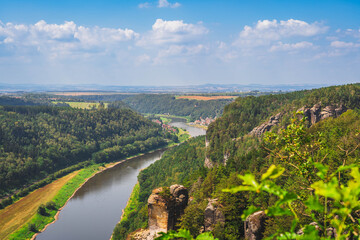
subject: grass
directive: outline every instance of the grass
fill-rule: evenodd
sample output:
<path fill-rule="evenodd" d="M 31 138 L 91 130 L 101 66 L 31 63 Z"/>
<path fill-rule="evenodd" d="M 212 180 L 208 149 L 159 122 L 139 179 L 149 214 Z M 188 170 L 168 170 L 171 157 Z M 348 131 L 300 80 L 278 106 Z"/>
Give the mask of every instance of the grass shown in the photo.
<path fill-rule="evenodd" d="M 178 116 L 174 115 L 160 114 L 156 114 L 144 113 L 142 114 L 146 117 L 151 116 L 168 118 L 177 118 L 184 119 L 188 122 L 190 122 L 190 117 L 188 116 Z"/>
<path fill-rule="evenodd" d="M 169 124 L 172 120 L 169 118 L 164 117 L 160 117 L 160 118 L 164 125 L 165 124 Z"/>
<path fill-rule="evenodd" d="M 128 215 L 136 209 L 138 208 L 139 204 L 138 198 L 139 200 L 140 186 L 138 182 L 134 187 L 132 192 L 130 196 L 126 206 L 125 208 L 121 219 L 120 222 L 123 221 L 127 220 Z"/>
<path fill-rule="evenodd" d="M 57 192 L 71 179 L 79 172 L 77 171 L 56 180 L 50 184 L 46 185 L 46 186 L 36 190 L 13 204 L 1 210 L 0 211 L 0 239 L 7 239 L 10 234 L 18 229 L 25 223 L 29 221 L 35 215 L 37 210 L 40 205 L 50 201 L 54 198 Z"/>
<path fill-rule="evenodd" d="M 37 230 L 41 230 L 48 224 L 54 221 L 54 217 L 58 211 L 56 210 L 51 210 L 47 209 L 47 216 L 43 216 L 37 213 L 37 210 L 40 205 L 49 201 L 54 201 L 57 207 L 62 207 L 72 195 L 77 188 L 82 184 L 90 177 L 94 174 L 99 171 L 99 164 L 90 166 L 79 171 L 74 172 L 60 179 L 59 180 L 63 179 L 63 183 L 61 186 L 59 185 L 52 190 L 53 196 L 45 197 L 47 193 L 41 194 L 37 193 L 37 191 L 48 187 L 58 181 L 58 180 L 48 185 L 42 188 L 35 191 L 31 194 L 27 196 L 22 199 L 26 199 L 33 194 L 42 201 L 34 201 L 33 203 L 29 202 L 29 205 L 31 205 L 33 210 L 27 214 L 27 219 L 22 220 L 17 217 L 13 220 L 18 226 L 18 230 L 14 233 L 9 236 L 8 239 L 27 239 L 31 238 L 35 234 L 28 229 L 29 224 L 34 224 Z M 29 207 L 27 205 L 21 204 L 21 200 L 16 203 L 8 207 L 11 207 L 19 202 L 22 209 L 26 209 Z M 15 215 L 20 215 L 24 212 L 18 209 Z M 49 191 L 48 194 L 52 194 Z M 44 197 L 47 199 L 42 199 Z M 6 210 L 7 208 L 3 209 Z"/>
<path fill-rule="evenodd" d="M 190 136 L 188 132 L 181 128 L 178 128 L 179 132 L 180 133 L 177 133 L 178 138 L 180 142 L 183 142 L 190 138 Z"/>
<path fill-rule="evenodd" d="M 74 108 L 87 109 L 98 108 L 100 104 L 101 103 L 85 102 L 63 102 L 65 103 L 69 105 L 70 105 L 70 107 Z M 107 108 L 108 104 L 109 103 L 104 103 L 105 108 Z M 53 101 L 54 104 L 60 103 L 62 102 Z"/>

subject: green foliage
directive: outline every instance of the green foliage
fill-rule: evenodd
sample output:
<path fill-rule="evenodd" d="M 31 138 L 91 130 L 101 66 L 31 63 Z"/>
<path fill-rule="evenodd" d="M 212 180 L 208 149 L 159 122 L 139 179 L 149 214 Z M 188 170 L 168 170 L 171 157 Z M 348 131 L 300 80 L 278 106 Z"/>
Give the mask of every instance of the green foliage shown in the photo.
<path fill-rule="evenodd" d="M 17 195 L 21 197 L 38 187 L 43 186 L 69 171 L 85 167 L 77 164 L 90 160 L 98 163 L 114 161 L 126 157 L 158 148 L 167 144 L 165 137 L 160 127 L 129 109 L 108 109 L 88 110 L 41 106 L 5 106 L 0 108 L 0 198 L 22 189 Z M 71 166 L 78 166 L 70 169 Z"/>
<path fill-rule="evenodd" d="M 28 230 L 32 232 L 37 233 L 38 231 L 35 224 L 32 223 L 28 225 Z"/>
<path fill-rule="evenodd" d="M 224 106 L 232 101 L 232 99 L 225 99 L 205 101 L 198 100 L 180 99 L 176 99 L 175 95 L 167 94 L 139 94 L 129 95 L 118 94 L 114 95 L 109 95 L 87 96 L 79 96 L 78 98 L 95 101 L 122 101 L 128 106 L 137 111 L 141 113 L 158 114 L 167 114 L 177 116 L 184 116 L 189 117 L 193 121 L 200 118 L 212 117 L 212 118 L 221 116 Z M 109 108 L 112 104 L 110 102 Z"/>
<path fill-rule="evenodd" d="M 42 204 L 38 207 L 37 212 L 37 213 L 43 216 L 46 216 L 47 214 L 46 210 L 46 206 L 43 204 Z"/>
<path fill-rule="evenodd" d="M 54 201 L 49 201 L 51 202 L 47 202 L 45 206 L 46 206 L 47 209 L 52 210 L 57 210 L 57 207 Z"/>
<path fill-rule="evenodd" d="M 349 84 L 351 85 L 336 86 L 311 90 L 299 91 L 275 95 L 265 95 L 257 97 L 250 96 L 248 97 L 237 98 L 235 102 L 225 106 L 223 116 L 209 126 L 207 133 L 207 137 L 210 141 L 210 148 L 208 154 L 212 161 L 217 162 L 222 160 L 225 153 L 230 153 L 230 157 L 228 161 L 241 161 L 244 150 L 242 139 L 253 129 L 269 119 L 269 117 L 278 113 L 283 112 L 281 127 L 286 124 L 290 124 L 289 120 L 293 111 L 305 106 L 311 107 L 315 104 L 320 103 L 324 106 L 331 105 L 342 105 L 350 109 L 355 109 L 359 107 L 360 97 L 360 86 L 357 84 Z M 233 139 L 239 139 L 236 141 Z"/>
<path fill-rule="evenodd" d="M 360 233 L 359 222 L 351 215 L 360 209 L 360 176 L 358 164 L 340 166 L 334 171 L 330 171 L 328 166 L 308 156 L 308 152 L 311 152 L 313 146 L 315 145 L 311 135 L 307 135 L 303 127 L 303 122 L 293 119 L 292 123 L 278 135 L 273 134 L 264 141 L 273 145 L 271 152 L 275 159 L 280 159 L 282 163 L 290 164 L 290 167 L 299 170 L 296 172 L 290 170 L 290 177 L 295 177 L 296 173 L 300 173 L 302 177 L 307 180 L 305 187 L 307 193 L 305 198 L 297 192 L 292 192 L 280 185 L 276 184 L 275 180 L 281 177 L 285 171 L 284 167 L 272 165 L 261 176 L 260 181 L 256 181 L 256 176 L 252 174 L 238 175 L 242 181 L 242 185 L 224 190 L 226 192 L 235 193 L 245 191 L 251 191 L 260 194 L 266 193 L 276 196 L 276 202 L 264 210 L 268 217 L 273 217 L 292 216 L 292 225 L 290 231 L 284 232 L 278 232 L 271 236 L 271 238 L 284 239 L 329 239 L 326 235 L 326 229 L 330 226 L 334 228 L 337 235 L 336 239 L 345 239 L 351 235 L 358 237 Z M 298 215 L 302 213 L 296 208 L 300 205 L 306 206 L 306 212 L 311 215 L 313 221 L 320 225 L 321 231 L 319 232 L 312 226 L 308 226 L 301 223 Z M 351 168 L 349 175 L 350 179 L 343 185 L 339 173 L 346 172 Z M 250 207 L 243 215 L 244 220 L 250 214 L 257 210 L 255 207 Z M 302 236 L 295 234 L 299 224 L 304 233 Z M 321 146 L 321 138 L 315 142 Z M 312 171 L 309 171 L 308 166 L 312 166 Z"/>
<path fill-rule="evenodd" d="M 218 240 L 218 239 L 213 237 L 212 234 L 206 232 L 199 235 L 195 238 L 193 238 L 188 230 L 181 229 L 177 232 L 173 231 L 169 231 L 168 233 L 160 233 L 161 236 L 155 239 L 158 240 L 165 240 L 176 239 L 195 240 Z"/>

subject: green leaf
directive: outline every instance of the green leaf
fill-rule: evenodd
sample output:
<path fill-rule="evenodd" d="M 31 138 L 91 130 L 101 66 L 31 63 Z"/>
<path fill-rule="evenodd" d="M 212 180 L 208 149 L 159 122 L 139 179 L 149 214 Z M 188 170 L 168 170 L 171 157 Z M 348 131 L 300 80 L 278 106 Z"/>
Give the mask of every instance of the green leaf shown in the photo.
<path fill-rule="evenodd" d="M 268 168 L 267 172 L 262 175 L 261 180 L 265 180 L 269 178 L 273 179 L 277 178 L 282 175 L 282 173 L 286 170 L 282 167 L 278 166 L 278 167 L 274 165 L 272 165 Z"/>
<path fill-rule="evenodd" d="M 189 230 L 184 229 L 180 229 L 177 234 L 176 232 L 174 235 L 174 237 L 179 237 L 184 238 L 190 240 L 192 240 L 193 239 L 191 235 Z"/>
<path fill-rule="evenodd" d="M 290 203 L 298 199 L 298 197 L 295 193 L 287 192 L 285 193 L 287 194 L 280 196 L 280 198 L 276 203 L 275 205 L 277 206 L 281 206 L 281 205 L 286 203 Z"/>
<path fill-rule="evenodd" d="M 314 197 L 315 196 L 311 196 L 305 201 L 305 205 L 309 208 L 307 209 L 317 211 L 323 213 L 324 211 L 324 207 L 320 202 L 318 196 Z"/>
<path fill-rule="evenodd" d="M 244 221 L 246 220 L 246 218 L 255 212 L 260 210 L 260 209 L 252 205 L 248 208 L 249 209 L 244 210 L 242 215 L 241 216 Z"/>
<path fill-rule="evenodd" d="M 351 165 L 347 165 L 338 167 L 338 168 L 335 173 L 336 173 L 348 170 L 359 166 L 356 164 L 349 164 Z"/>
<path fill-rule="evenodd" d="M 311 187 L 315 189 L 315 193 L 322 196 L 332 198 L 338 201 L 342 200 L 341 199 L 341 193 L 339 189 L 338 188 L 338 182 L 336 178 L 334 176 L 329 183 L 324 183 L 324 181 L 319 181 L 312 184 Z"/>
<path fill-rule="evenodd" d="M 235 193 L 243 191 L 254 191 L 258 190 L 251 186 L 239 186 L 235 187 L 227 189 L 224 189 L 221 191 L 231 193 Z"/>
<path fill-rule="evenodd" d="M 272 206 L 274 207 L 269 207 L 265 212 L 266 215 L 271 217 L 272 216 L 282 216 L 286 215 L 291 216 L 292 214 L 292 213 L 289 209 L 285 209 L 277 206 Z"/>
<path fill-rule="evenodd" d="M 319 171 L 315 174 L 318 176 L 322 179 L 325 179 L 326 176 L 328 171 L 328 167 L 323 165 L 323 164 L 316 162 L 312 164 L 314 164 L 314 165 L 318 170 Z"/>
<path fill-rule="evenodd" d="M 259 185 L 255 179 L 255 176 L 252 174 L 247 174 L 243 175 L 239 175 L 238 177 L 243 180 L 243 183 L 241 184 L 246 185 L 252 186 L 256 189 L 258 189 Z"/>
<path fill-rule="evenodd" d="M 207 232 L 201 234 L 195 239 L 198 240 L 218 240 L 218 238 L 214 238 L 214 237 L 211 233 Z"/>

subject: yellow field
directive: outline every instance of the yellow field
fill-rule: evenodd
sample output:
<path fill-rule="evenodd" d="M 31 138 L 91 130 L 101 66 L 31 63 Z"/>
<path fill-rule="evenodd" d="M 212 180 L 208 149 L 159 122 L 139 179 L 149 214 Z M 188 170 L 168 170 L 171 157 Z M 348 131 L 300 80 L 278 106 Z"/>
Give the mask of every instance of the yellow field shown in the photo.
<path fill-rule="evenodd" d="M 36 213 L 38 208 L 41 204 L 45 204 L 53 199 L 60 189 L 80 171 L 75 171 L 59 179 L 58 179 L 42 188 L 38 189 L 21 199 L 17 202 L 1 210 L 0 211 L 0 239 L 2 240 L 6 239 L 10 234 L 14 232 L 30 220 Z"/>

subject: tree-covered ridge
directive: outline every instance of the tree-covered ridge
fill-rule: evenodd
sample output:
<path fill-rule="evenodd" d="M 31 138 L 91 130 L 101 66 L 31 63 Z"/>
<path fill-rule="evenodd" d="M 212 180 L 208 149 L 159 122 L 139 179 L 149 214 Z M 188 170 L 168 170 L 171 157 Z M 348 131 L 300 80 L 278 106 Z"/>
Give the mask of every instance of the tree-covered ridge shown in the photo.
<path fill-rule="evenodd" d="M 231 139 L 243 137 L 251 131 L 254 127 L 258 126 L 265 121 L 271 116 L 281 112 L 283 113 L 282 122 L 280 125 L 288 124 L 291 116 L 293 112 L 302 107 L 311 107 L 315 104 L 319 103 L 323 106 L 334 105 L 342 105 L 350 109 L 358 108 L 360 103 L 360 84 L 351 84 L 349 85 L 336 86 L 310 90 L 298 91 L 289 93 L 274 95 L 267 95 L 256 97 L 251 97 L 237 98 L 236 101 L 226 106 L 222 117 L 210 125 L 207 132 L 207 137 L 210 141 L 209 157 L 214 161 L 222 160 L 225 154 L 232 156 L 236 155 L 237 143 Z"/>
<path fill-rule="evenodd" d="M 114 95 L 107 95 L 85 96 L 77 96 L 77 98 L 89 101 L 104 101 L 108 102 L 121 101 L 133 109 L 141 113 L 158 114 L 166 114 L 189 117 L 193 121 L 200 118 L 212 117 L 213 118 L 221 116 L 224 106 L 232 101 L 232 99 L 224 99 L 207 101 L 183 99 L 177 99 L 174 94 L 116 94 Z"/>
<path fill-rule="evenodd" d="M 325 201 L 324 194 L 331 194 L 320 189 L 337 180 L 337 185 L 332 185 L 332 190 L 335 194 L 347 189 L 348 183 L 352 184 L 355 169 L 350 171 L 350 167 L 359 167 L 360 149 L 360 113 L 359 106 L 360 86 L 356 84 L 312 90 L 258 97 L 239 98 L 233 103 L 225 107 L 223 116 L 213 123 L 208 131 L 207 136 L 210 146 L 202 150 L 217 164 L 212 168 L 188 173 L 190 177 L 185 183 L 189 188 L 191 200 L 178 225 L 182 229 L 188 229 L 192 236 L 197 237 L 204 227 L 205 211 L 210 199 L 216 199 L 225 217 L 225 222 L 215 224 L 212 232 L 216 238 L 233 240 L 244 239 L 244 218 L 253 209 L 265 210 L 269 216 L 265 228 L 264 236 L 277 235 L 296 232 L 316 220 L 323 229 L 321 234 L 326 234 L 325 227 L 336 223 L 330 218 L 335 216 L 332 212 L 343 209 L 337 200 L 329 197 Z M 337 118 L 328 118 L 311 126 L 299 121 L 300 117 L 293 119 L 294 112 L 302 106 L 310 107 L 320 102 L 323 106 L 332 105 L 342 105 L 349 109 Z M 138 177 L 140 181 L 149 183 L 139 193 L 143 201 L 151 189 L 160 186 L 168 186 L 173 183 L 166 180 L 186 172 L 190 168 L 184 165 L 181 173 L 175 172 L 170 169 L 165 171 L 173 174 L 166 178 L 154 176 L 153 171 Z M 248 134 L 252 129 L 279 112 L 283 112 L 283 117 L 278 126 L 273 128 L 271 133 L 265 134 L 259 138 Z M 124 225 L 120 224 L 117 229 L 127 233 L 124 229 L 132 229 L 134 222 L 146 221 L 146 207 L 139 212 L 134 212 L 132 219 Z M 351 217 L 343 215 L 344 223 L 351 230 L 360 218 L 358 208 L 349 207 Z M 262 179 L 268 181 L 263 176 L 270 176 L 267 171 L 271 171 L 274 164 L 284 171 L 269 182 L 262 184 Z M 181 161 L 187 153 L 178 151 L 172 153 L 173 165 L 177 165 L 176 161 Z M 263 188 L 250 188 L 248 183 L 256 183 Z M 307 198 L 314 195 L 314 191 L 323 191 L 316 195 L 320 198 Z M 320 210 L 330 208 L 328 216 Z M 224 189 L 234 189 L 246 190 L 225 192 Z M 238 178 L 239 174 L 247 176 L 250 180 L 244 177 Z M 281 202 L 281 197 L 285 198 L 287 202 Z M 222 164 L 227 156 L 226 165 Z M 155 186 L 150 183 L 159 181 Z M 292 209 L 286 209 L 289 203 Z M 185 150 L 188 143 L 183 143 Z M 292 224 L 295 215 L 296 223 Z M 308 200 L 313 202 L 304 204 Z"/>
<path fill-rule="evenodd" d="M 360 230 L 356 227 L 360 217 L 358 213 L 360 204 L 358 198 L 354 200 L 351 194 L 356 197 L 360 195 L 357 188 L 352 187 L 354 180 L 358 185 L 356 170 L 360 165 L 360 152 L 358 148 L 360 144 L 360 110 L 349 110 L 338 118 L 334 119 L 330 118 L 322 121 L 309 128 L 295 120 L 284 130 L 277 134 L 269 133 L 256 150 L 245 152 L 238 163 L 217 166 L 211 169 L 190 189 L 193 199 L 187 208 L 179 223 L 180 229 L 188 229 L 193 236 L 197 236 L 204 225 L 204 211 L 208 203 L 209 198 L 218 200 L 225 217 L 225 223 L 218 223 L 212 232 L 217 239 L 245 239 L 244 232 L 244 219 L 251 213 L 258 210 L 265 210 L 268 216 L 263 234 L 265 237 L 274 236 L 270 239 L 285 239 L 284 234 L 293 234 L 288 239 L 295 239 L 293 235 L 303 228 L 307 229 L 303 238 L 297 237 L 296 239 L 318 239 L 326 234 L 327 227 L 337 227 L 342 230 L 341 235 L 336 239 L 345 239 L 345 235 L 358 234 Z M 306 227 L 315 220 L 320 227 L 320 231 L 312 229 Z M 340 199 L 351 199 L 352 202 L 348 204 Z M 280 168 L 274 169 L 274 163 Z M 275 169 L 282 169 L 276 174 Z M 352 231 L 344 231 L 345 228 Z"/>
<path fill-rule="evenodd" d="M 89 159 L 98 162 L 104 162 L 121 158 L 134 154 L 156 148 L 165 144 L 164 136 L 160 127 L 131 110 L 127 109 L 104 109 L 92 110 L 39 106 L 32 107 L 26 106 L 2 106 L 0 110 L 0 191 L 1 195 L 45 177 L 59 170 Z"/>

